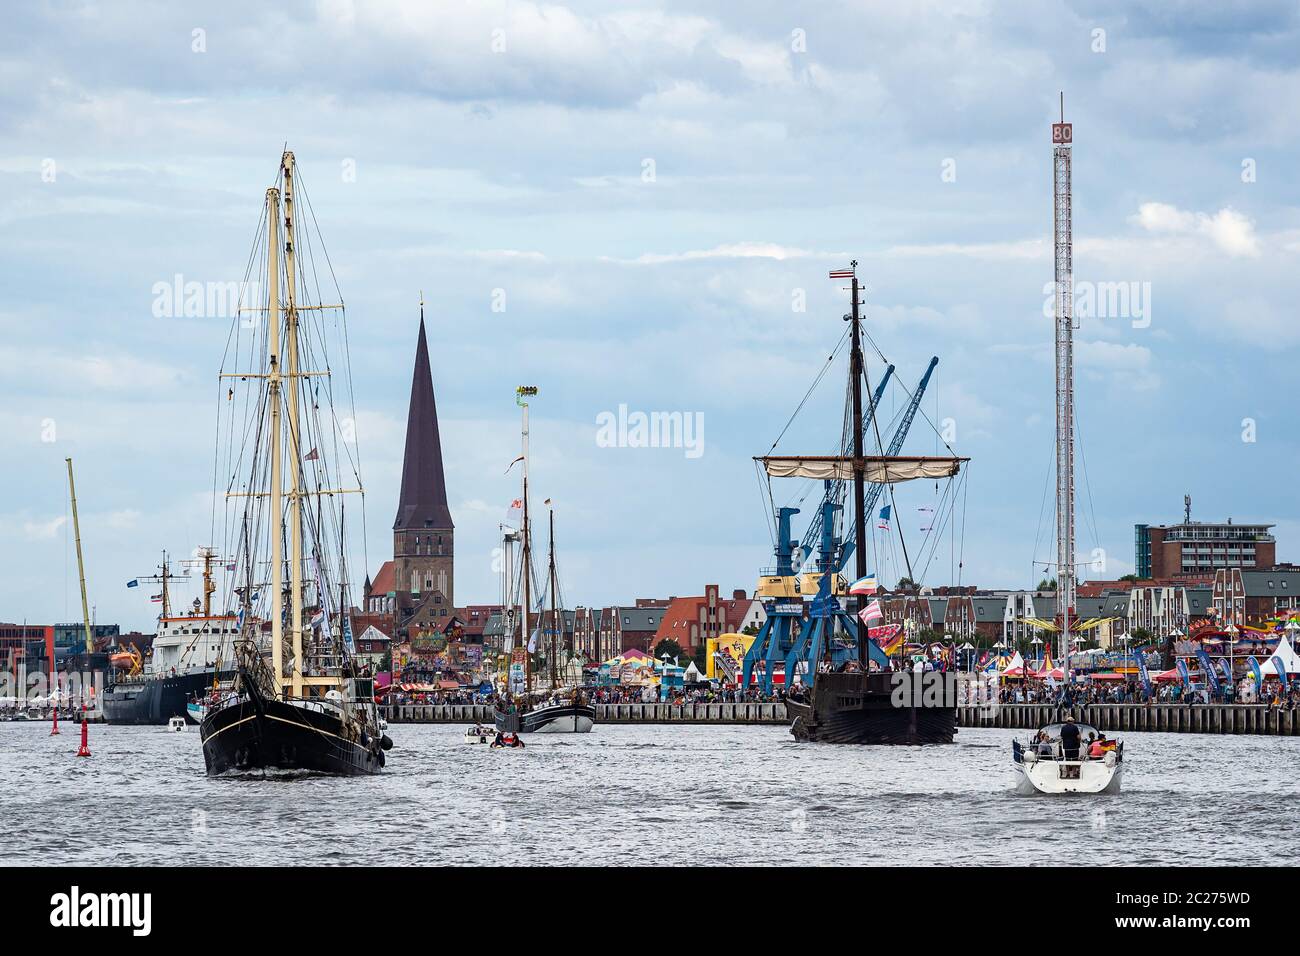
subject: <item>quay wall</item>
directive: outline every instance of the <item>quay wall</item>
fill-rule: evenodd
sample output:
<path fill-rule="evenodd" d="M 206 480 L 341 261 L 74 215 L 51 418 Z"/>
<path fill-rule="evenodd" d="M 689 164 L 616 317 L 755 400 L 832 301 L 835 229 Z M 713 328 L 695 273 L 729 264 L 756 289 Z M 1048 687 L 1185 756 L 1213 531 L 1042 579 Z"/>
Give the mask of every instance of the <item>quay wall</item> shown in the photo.
<path fill-rule="evenodd" d="M 1300 734 L 1300 714 L 1262 704 L 1185 704 L 1133 703 L 1129 704 L 1092 704 L 1072 708 L 1071 712 L 1077 721 L 1090 724 L 1107 733 L 1139 731 L 1185 733 L 1275 735 L 1288 736 Z M 1034 729 L 1059 720 L 1066 708 L 1047 704 L 1002 704 L 987 706 L 963 706 L 958 708 L 958 726 Z"/>
<path fill-rule="evenodd" d="M 1153 732 L 1271 735 L 1280 736 L 1300 735 L 1300 713 L 1259 704 L 1094 704 L 1073 708 L 1075 718 L 1108 733 L 1148 731 Z M 785 725 L 788 721 L 783 703 L 691 703 L 680 705 L 653 703 L 596 704 L 598 724 L 718 724 Z M 994 706 L 962 706 L 957 709 L 958 727 L 1034 729 L 1059 720 L 1064 708 L 1047 704 L 1002 704 Z M 390 705 L 380 709 L 390 723 L 491 723 L 494 709 L 488 704 L 449 704 L 445 705 Z"/>
<path fill-rule="evenodd" d="M 784 703 L 689 703 L 681 705 L 648 703 L 595 704 L 597 722 L 607 724 L 636 723 L 687 724 L 760 724 L 783 725 L 788 722 Z M 450 704 L 446 705 L 394 705 L 382 707 L 381 712 L 390 723 L 490 723 L 493 719 L 493 707 L 486 704 Z"/>

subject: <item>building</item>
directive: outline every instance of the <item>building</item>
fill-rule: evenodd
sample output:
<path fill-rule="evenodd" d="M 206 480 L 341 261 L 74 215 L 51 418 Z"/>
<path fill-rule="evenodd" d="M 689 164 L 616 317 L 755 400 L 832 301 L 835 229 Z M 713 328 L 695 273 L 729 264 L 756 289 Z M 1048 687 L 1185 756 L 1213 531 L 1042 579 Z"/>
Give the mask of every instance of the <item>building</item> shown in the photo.
<path fill-rule="evenodd" d="M 605 660 L 634 649 L 650 653 L 663 616 L 672 599 L 637 599 L 633 606 L 621 606 L 605 608 L 600 612 L 599 649 L 598 659 Z"/>
<path fill-rule="evenodd" d="M 1256 570 L 1222 569 L 1216 572 L 1210 598 L 1214 620 L 1218 627 L 1248 624 L 1255 625 L 1273 618 L 1284 617 L 1300 606 L 1300 569 L 1286 564 L 1272 568 Z"/>
<path fill-rule="evenodd" d="M 364 595 L 368 613 L 391 613 L 395 619 L 395 638 L 404 639 L 412 629 L 426 631 L 441 630 L 454 614 L 454 524 L 448 506 L 439 428 L 422 306 L 408 414 L 401 487 L 395 523 L 393 559 L 382 566 Z"/>
<path fill-rule="evenodd" d="M 1159 580 L 1191 576 L 1207 576 L 1217 570 L 1227 568 L 1259 569 L 1273 567 L 1276 561 L 1276 542 L 1269 524 L 1235 524 L 1230 520 L 1222 524 L 1195 522 L 1189 518 L 1177 526 L 1135 524 L 1135 570 L 1138 578 Z"/>
<path fill-rule="evenodd" d="M 760 627 L 767 618 L 761 602 L 750 598 L 744 589 L 734 590 L 730 599 L 720 599 L 718 584 L 706 585 L 704 594 L 697 597 L 673 597 L 665 609 L 651 647 L 666 639 L 672 639 L 689 654 L 693 656 L 709 638 L 715 638 L 724 633 L 740 632 L 749 626 Z"/>

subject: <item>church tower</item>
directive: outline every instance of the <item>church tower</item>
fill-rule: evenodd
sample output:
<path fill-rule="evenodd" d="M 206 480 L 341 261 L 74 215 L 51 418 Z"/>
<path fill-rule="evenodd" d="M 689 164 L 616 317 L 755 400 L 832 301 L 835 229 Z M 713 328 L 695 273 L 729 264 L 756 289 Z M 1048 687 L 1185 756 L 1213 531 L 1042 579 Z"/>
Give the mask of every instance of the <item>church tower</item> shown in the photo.
<path fill-rule="evenodd" d="M 397 628 L 403 634 L 419 629 L 443 627 L 454 614 L 454 526 L 448 506 L 439 429 L 421 300 L 421 315 L 410 399 L 400 497 L 394 527 L 394 582 Z"/>

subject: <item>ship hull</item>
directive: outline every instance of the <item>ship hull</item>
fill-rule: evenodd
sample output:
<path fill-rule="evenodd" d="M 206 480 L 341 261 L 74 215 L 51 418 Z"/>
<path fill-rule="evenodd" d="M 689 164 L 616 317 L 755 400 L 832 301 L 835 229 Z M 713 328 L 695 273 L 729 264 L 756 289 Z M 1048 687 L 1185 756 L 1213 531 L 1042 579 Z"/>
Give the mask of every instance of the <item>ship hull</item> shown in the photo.
<path fill-rule="evenodd" d="M 792 718 L 791 733 L 798 741 L 866 745 L 916 745 L 953 743 L 956 732 L 956 690 L 938 680 L 928 695 L 918 694 L 914 697 L 896 692 L 894 679 L 911 675 L 844 673 L 818 673 L 813 692 L 807 701 L 786 700 L 787 712 Z"/>
<path fill-rule="evenodd" d="M 504 733 L 588 733 L 593 729 L 595 722 L 595 710 L 591 705 L 567 704 L 540 708 L 522 713 L 494 711 L 496 729 Z"/>
<path fill-rule="evenodd" d="M 349 739 L 342 719 L 326 707 L 318 709 L 295 703 L 246 696 L 209 712 L 200 727 L 207 774 L 213 777 L 227 772 L 294 771 L 341 775 L 361 775 L 378 773 L 384 765 L 384 755 L 378 741 L 369 738 Z"/>
<path fill-rule="evenodd" d="M 135 725 L 167 725 L 172 717 L 187 717 L 187 706 L 192 696 L 205 694 L 216 680 L 229 678 L 233 672 L 216 673 L 212 670 L 204 670 L 184 674 L 139 681 L 118 682 L 104 692 L 102 702 L 105 723 Z"/>

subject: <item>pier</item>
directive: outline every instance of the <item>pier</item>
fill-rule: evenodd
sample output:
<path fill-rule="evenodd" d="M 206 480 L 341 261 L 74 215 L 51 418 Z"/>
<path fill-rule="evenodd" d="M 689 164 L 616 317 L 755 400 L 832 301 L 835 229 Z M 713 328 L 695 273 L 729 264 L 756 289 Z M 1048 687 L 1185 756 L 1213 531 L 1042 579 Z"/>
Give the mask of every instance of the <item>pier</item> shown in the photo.
<path fill-rule="evenodd" d="M 1077 721 L 1093 725 L 1105 733 L 1147 732 L 1300 736 L 1300 717 L 1293 711 L 1259 704 L 1093 704 L 1072 709 Z M 596 704 L 598 724 L 675 724 L 784 725 L 788 723 L 784 702 L 758 703 L 638 703 Z M 1047 704 L 1002 704 L 994 706 L 959 706 L 957 726 L 973 728 L 1035 729 L 1059 720 L 1064 708 Z M 394 705 L 381 708 L 382 715 L 391 723 L 491 723 L 494 717 L 491 704 L 447 704 L 443 705 Z"/>

